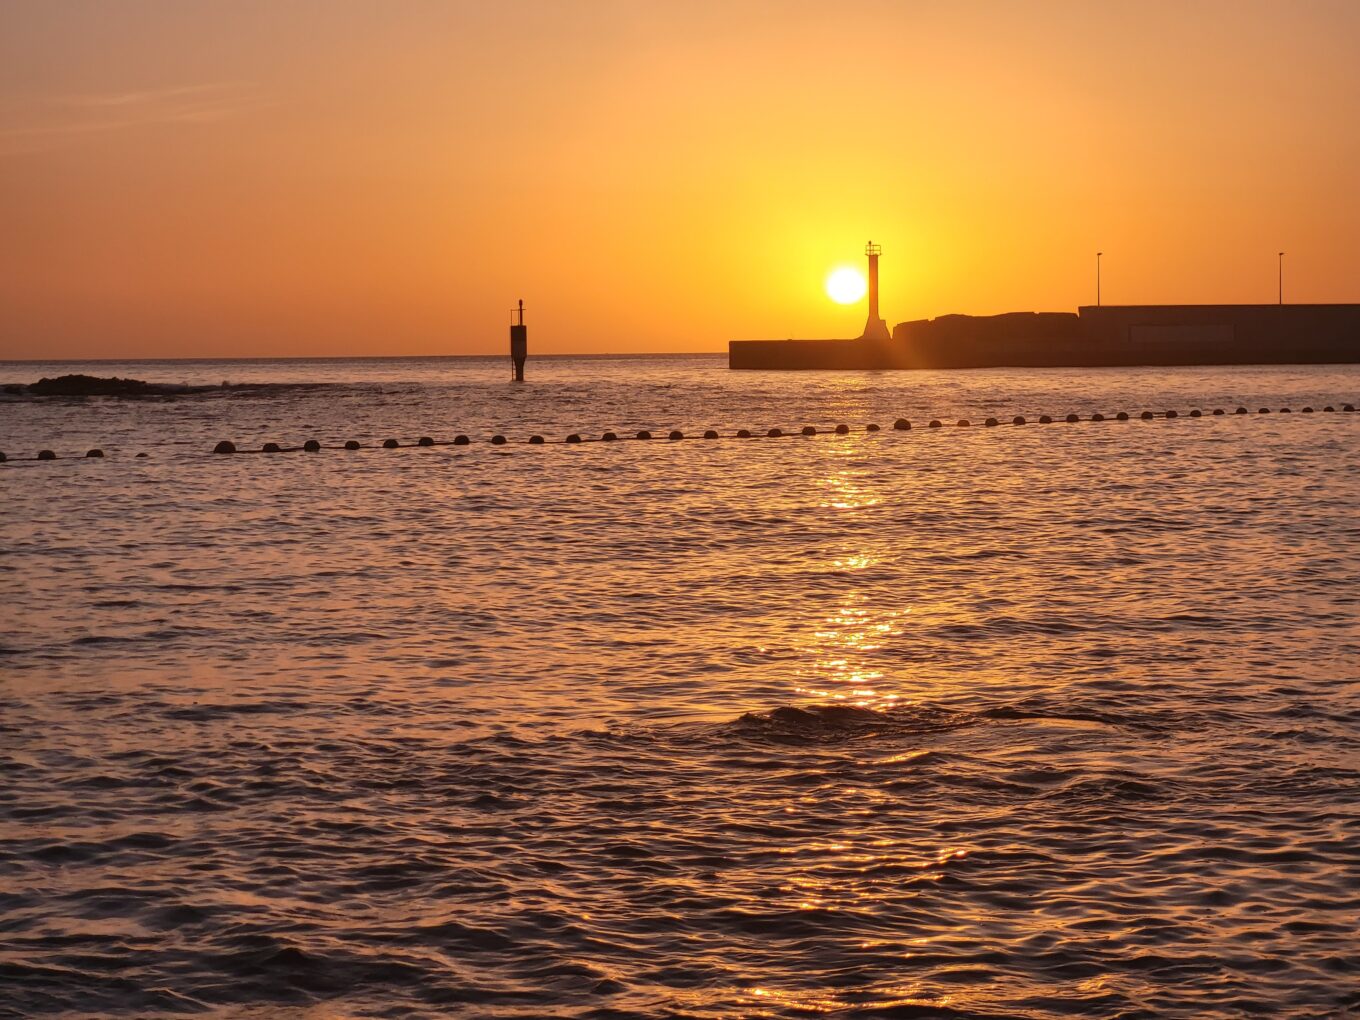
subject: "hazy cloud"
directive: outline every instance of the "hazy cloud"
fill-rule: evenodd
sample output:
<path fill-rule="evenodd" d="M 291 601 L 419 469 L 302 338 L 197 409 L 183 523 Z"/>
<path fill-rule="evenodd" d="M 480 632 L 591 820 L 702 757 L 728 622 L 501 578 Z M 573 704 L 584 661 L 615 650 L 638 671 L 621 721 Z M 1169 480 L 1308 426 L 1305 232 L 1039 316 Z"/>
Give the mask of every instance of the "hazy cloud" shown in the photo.
<path fill-rule="evenodd" d="M 11 102 L 0 108 L 0 153 L 33 152 L 76 142 L 83 137 L 150 125 L 201 124 L 228 118 L 260 102 L 254 86 L 244 82 L 218 82 L 169 86 L 161 88 L 54 97 L 26 102 Z"/>

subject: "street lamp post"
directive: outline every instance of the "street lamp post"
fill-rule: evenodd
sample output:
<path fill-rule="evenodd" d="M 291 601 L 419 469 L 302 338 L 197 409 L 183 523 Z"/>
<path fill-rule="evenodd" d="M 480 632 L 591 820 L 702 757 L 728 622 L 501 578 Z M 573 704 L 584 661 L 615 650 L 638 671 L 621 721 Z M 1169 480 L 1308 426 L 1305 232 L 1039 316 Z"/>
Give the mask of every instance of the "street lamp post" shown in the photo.
<path fill-rule="evenodd" d="M 1096 252 L 1096 271 L 1097 294 L 1097 307 L 1101 306 L 1101 257 L 1104 252 Z"/>
<path fill-rule="evenodd" d="M 1283 260 L 1284 252 L 1279 252 L 1277 257 L 1278 261 L 1278 304 L 1283 305 Z"/>

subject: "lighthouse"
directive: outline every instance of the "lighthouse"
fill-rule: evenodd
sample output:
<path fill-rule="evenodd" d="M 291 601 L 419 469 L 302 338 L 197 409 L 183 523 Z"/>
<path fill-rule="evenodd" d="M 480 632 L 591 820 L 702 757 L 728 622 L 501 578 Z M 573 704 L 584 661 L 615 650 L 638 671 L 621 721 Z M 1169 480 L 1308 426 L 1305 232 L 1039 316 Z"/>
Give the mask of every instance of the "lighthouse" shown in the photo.
<path fill-rule="evenodd" d="M 887 341 L 892 338 L 884 320 L 879 315 L 878 262 L 882 247 L 870 241 L 866 244 L 866 255 L 868 259 L 868 293 L 869 299 L 868 316 L 865 329 L 860 339 L 865 340 Z"/>

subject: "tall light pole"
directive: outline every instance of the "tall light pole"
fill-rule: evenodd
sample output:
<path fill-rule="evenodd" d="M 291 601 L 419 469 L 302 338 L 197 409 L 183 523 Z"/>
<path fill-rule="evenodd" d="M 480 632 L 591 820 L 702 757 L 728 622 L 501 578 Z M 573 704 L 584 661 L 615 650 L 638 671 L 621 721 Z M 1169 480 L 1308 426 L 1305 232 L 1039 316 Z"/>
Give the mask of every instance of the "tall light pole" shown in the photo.
<path fill-rule="evenodd" d="M 1104 252 L 1096 252 L 1096 273 L 1097 295 L 1097 307 L 1101 306 L 1101 257 Z"/>
<path fill-rule="evenodd" d="M 1278 252 L 1278 301 L 1281 306 L 1283 303 L 1283 260 L 1284 252 Z"/>

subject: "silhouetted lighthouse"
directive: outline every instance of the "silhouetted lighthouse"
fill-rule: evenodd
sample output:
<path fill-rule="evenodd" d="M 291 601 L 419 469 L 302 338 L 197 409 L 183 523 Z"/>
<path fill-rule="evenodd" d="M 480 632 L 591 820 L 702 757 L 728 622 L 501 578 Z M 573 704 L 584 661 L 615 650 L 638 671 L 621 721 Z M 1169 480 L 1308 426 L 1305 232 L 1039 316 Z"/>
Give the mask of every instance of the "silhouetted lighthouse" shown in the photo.
<path fill-rule="evenodd" d="M 520 298 L 517 308 L 511 312 L 517 314 L 518 321 L 510 326 L 510 348 L 513 365 L 513 377 L 515 382 L 524 382 L 524 367 L 527 354 L 527 329 L 524 323 L 524 302 Z"/>
<path fill-rule="evenodd" d="M 865 329 L 860 339 L 886 341 L 892 339 L 886 323 L 879 315 L 878 266 L 878 261 L 882 248 L 871 241 L 866 246 L 869 269 L 869 301 L 868 316 Z"/>

